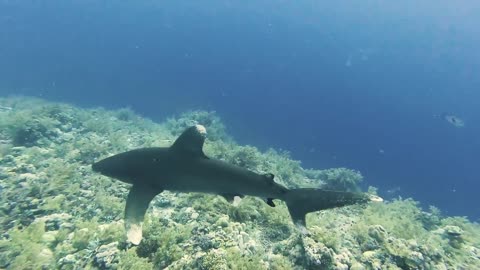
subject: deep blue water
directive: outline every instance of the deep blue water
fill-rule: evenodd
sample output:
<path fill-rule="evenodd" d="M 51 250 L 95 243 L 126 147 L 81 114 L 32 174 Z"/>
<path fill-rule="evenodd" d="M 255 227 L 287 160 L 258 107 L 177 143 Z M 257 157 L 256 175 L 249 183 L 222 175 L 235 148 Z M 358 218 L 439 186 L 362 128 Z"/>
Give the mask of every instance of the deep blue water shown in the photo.
<path fill-rule="evenodd" d="M 480 34 L 480 1 L 346 1 L 332 4 L 327 1 L 229 1 L 95 0 L 24 0 L 18 1 L 0 0 L 0 95 L 17 94 L 31 95 L 88 106 L 103 106 L 111 108 L 130 106 L 136 111 L 155 120 L 191 109 L 216 110 L 224 120 L 230 133 L 242 144 L 251 144 L 264 149 L 271 147 L 289 150 L 294 158 L 302 160 L 305 167 L 324 168 L 343 166 L 360 170 L 365 177 L 365 185 L 380 186 L 380 193 L 386 196 L 411 196 L 425 205 L 434 204 L 450 215 L 466 215 L 475 220 L 479 218 L 480 162 Z M 432 116 L 443 112 L 453 113 L 466 121 L 465 128 L 458 128 Z M 398 188 L 397 193 L 390 195 L 385 191 Z"/>

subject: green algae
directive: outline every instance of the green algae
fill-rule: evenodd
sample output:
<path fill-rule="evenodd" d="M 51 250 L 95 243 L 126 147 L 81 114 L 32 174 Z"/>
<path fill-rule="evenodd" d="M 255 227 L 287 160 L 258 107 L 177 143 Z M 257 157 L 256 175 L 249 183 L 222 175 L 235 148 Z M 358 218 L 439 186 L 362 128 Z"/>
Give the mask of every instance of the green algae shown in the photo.
<path fill-rule="evenodd" d="M 326 170 L 304 169 L 299 161 L 292 160 L 287 152 L 270 149 L 263 152 L 252 146 L 240 146 L 225 132 L 226 128 L 215 112 L 191 111 L 157 124 L 136 114 L 129 108 L 112 111 L 101 109 L 82 109 L 66 104 L 51 103 L 39 99 L 13 97 L 0 99 L 0 105 L 12 109 L 0 112 L 0 186 L 2 194 L 0 201 L 0 223 L 3 233 L 0 239 L 0 268 L 15 269 L 45 269 L 49 268 L 74 269 L 195 269 L 480 269 L 480 226 L 464 217 L 443 217 L 438 209 L 433 207 L 425 212 L 414 199 L 400 199 L 389 202 L 364 206 L 353 206 L 307 214 L 308 235 L 301 235 L 292 223 L 284 203 L 276 200 L 277 207 L 273 208 L 256 198 L 245 197 L 238 206 L 233 206 L 220 196 L 200 194 L 180 194 L 164 192 L 155 198 L 146 217 L 144 239 L 138 247 L 131 247 L 126 243 L 123 225 L 123 209 L 129 185 L 94 174 L 89 167 L 93 161 L 118 152 L 138 147 L 155 146 L 169 146 L 180 132 L 189 125 L 198 123 L 207 126 L 208 136 L 205 149 L 208 155 L 263 173 L 270 172 L 276 175 L 276 181 L 288 187 L 318 187 L 356 191 L 363 177 L 359 172 L 342 167 Z"/>
<path fill-rule="evenodd" d="M 138 269 L 147 270 L 154 269 L 154 266 L 152 262 L 150 262 L 148 258 L 143 258 L 138 256 L 137 253 L 137 247 L 133 247 L 131 248 L 120 252 L 119 256 L 119 260 L 118 269 Z"/>
<path fill-rule="evenodd" d="M 53 253 L 45 244 L 42 240 L 45 230 L 45 226 L 44 222 L 35 222 L 24 228 L 16 228 L 9 231 L 10 236 L 9 240 L 2 239 L 0 242 L 0 267 L 4 267 L 8 266 L 9 269 L 39 269 L 49 267 L 53 265 Z"/>

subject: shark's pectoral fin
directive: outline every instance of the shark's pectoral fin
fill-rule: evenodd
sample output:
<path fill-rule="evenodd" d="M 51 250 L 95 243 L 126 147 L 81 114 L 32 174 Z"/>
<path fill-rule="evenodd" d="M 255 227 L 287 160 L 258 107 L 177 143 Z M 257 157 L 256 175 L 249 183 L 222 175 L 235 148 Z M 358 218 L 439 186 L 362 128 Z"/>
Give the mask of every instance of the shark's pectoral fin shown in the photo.
<path fill-rule="evenodd" d="M 162 190 L 152 189 L 151 187 L 140 185 L 133 185 L 128 195 L 126 204 L 125 213 L 125 226 L 127 233 L 127 237 L 128 241 L 135 245 L 138 245 L 142 239 L 142 226 L 145 214 L 151 200 L 158 194 L 162 192 Z"/>
<path fill-rule="evenodd" d="M 227 202 L 232 203 L 233 203 L 235 195 L 233 194 L 223 194 L 220 196 L 224 197 Z"/>
<path fill-rule="evenodd" d="M 233 204 L 233 206 L 238 206 L 238 205 L 243 197 L 244 197 L 244 195 L 238 194 L 221 194 L 221 196 L 225 198 L 229 203 Z"/>
<path fill-rule="evenodd" d="M 276 206 L 274 202 L 273 203 L 273 198 L 264 198 L 265 203 L 271 207 L 275 207 Z"/>

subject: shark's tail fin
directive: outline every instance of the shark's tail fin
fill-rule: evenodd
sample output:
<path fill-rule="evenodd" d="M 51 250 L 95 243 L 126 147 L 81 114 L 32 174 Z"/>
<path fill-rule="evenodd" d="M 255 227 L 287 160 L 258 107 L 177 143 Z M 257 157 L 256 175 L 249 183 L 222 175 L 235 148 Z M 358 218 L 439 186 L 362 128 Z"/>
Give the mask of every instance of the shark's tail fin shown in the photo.
<path fill-rule="evenodd" d="M 292 220 L 298 226 L 306 227 L 305 218 L 306 213 L 327 209 L 359 203 L 365 203 L 371 201 L 381 201 L 383 200 L 379 197 L 363 193 L 359 193 L 335 191 L 311 188 L 302 188 L 298 189 L 292 189 L 287 192 L 285 198 Z"/>

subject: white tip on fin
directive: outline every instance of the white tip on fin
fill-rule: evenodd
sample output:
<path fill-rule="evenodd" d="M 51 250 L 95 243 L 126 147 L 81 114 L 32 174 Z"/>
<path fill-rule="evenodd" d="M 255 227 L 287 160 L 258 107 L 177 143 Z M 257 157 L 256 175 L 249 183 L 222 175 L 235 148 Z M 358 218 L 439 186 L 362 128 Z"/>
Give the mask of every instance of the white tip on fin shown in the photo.
<path fill-rule="evenodd" d="M 199 132 L 201 134 L 206 134 L 207 132 L 206 133 L 206 128 L 202 125 L 197 124 L 195 127 L 196 127 L 198 133 Z"/>
<path fill-rule="evenodd" d="M 233 200 L 232 204 L 234 207 L 238 207 L 238 206 L 242 200 L 243 199 L 239 196 L 234 196 L 234 200 Z"/>
<path fill-rule="evenodd" d="M 370 200 L 374 202 L 383 202 L 383 198 L 380 197 L 375 195 L 368 195 L 370 196 Z"/>
<path fill-rule="evenodd" d="M 127 224 L 127 237 L 128 241 L 135 245 L 139 245 L 142 239 L 142 224 L 140 223 L 138 224 Z"/>

